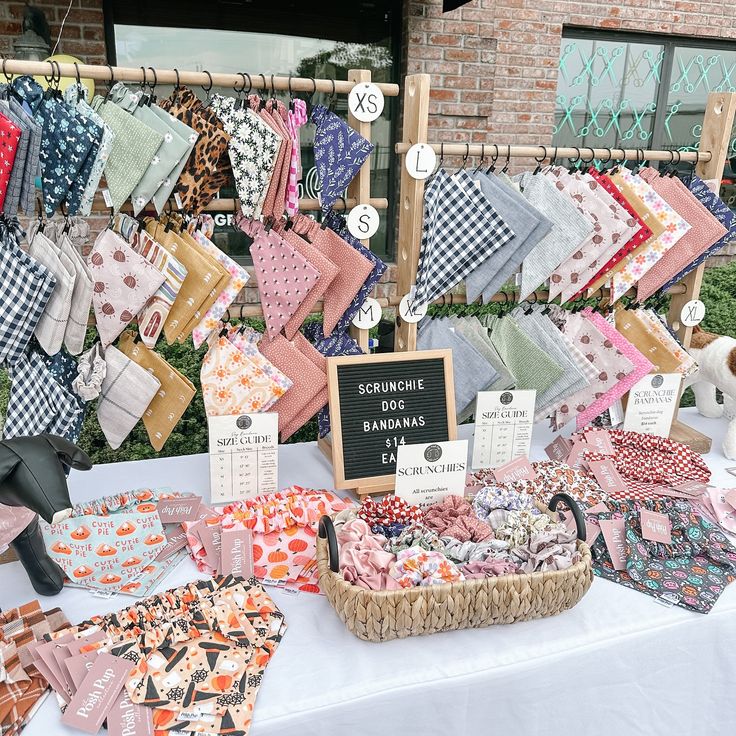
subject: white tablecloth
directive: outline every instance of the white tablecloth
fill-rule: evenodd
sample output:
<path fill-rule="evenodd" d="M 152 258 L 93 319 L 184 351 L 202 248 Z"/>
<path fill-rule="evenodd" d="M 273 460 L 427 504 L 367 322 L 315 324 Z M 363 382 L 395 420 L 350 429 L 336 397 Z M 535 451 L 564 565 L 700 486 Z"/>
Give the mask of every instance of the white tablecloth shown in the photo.
<path fill-rule="evenodd" d="M 708 616 L 659 605 L 653 598 L 596 578 L 590 591 L 575 608 L 556 617 L 489 629 L 457 631 L 378 644 L 363 643 L 347 631 L 324 597 L 303 593 L 295 595 L 269 589 L 288 621 L 288 631 L 264 677 L 256 705 L 252 736 L 374 736 L 391 734 L 452 736 L 490 734 L 509 736 L 567 736 L 593 732 L 597 736 L 734 735 L 736 723 L 732 692 L 736 681 L 736 586 L 729 587 Z M 88 473 L 73 472 L 70 481 L 74 502 L 135 488 L 167 486 L 208 495 L 208 463 L 205 455 L 98 466 Z M 315 446 L 304 444 L 280 448 L 280 487 L 294 483 L 314 487 L 331 487 L 331 468 Z M 67 588 L 56 598 L 43 600 L 46 607 L 61 606 L 71 621 L 119 608 L 128 597 L 103 601 L 80 590 Z M 714 451 L 707 456 L 715 484 L 736 485 L 720 449 L 726 421 L 701 419 L 691 410 L 682 418 L 714 437 Z M 9 607 L 36 597 L 18 562 L 0 566 L 0 606 Z M 26 736 L 78 733 L 60 726 L 58 706 L 50 697 L 26 729 Z M 188 581 L 199 575 L 188 559 L 162 583 L 162 590 Z M 532 458 L 541 459 L 552 435 L 537 425 Z"/>

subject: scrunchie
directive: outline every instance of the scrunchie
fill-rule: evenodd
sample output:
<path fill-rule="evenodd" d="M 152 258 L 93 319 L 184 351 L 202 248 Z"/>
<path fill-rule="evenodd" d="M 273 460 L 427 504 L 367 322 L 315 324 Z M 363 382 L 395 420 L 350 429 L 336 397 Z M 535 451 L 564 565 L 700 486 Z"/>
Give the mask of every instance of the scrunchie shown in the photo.
<path fill-rule="evenodd" d="M 87 403 L 100 395 L 102 383 L 106 375 L 107 365 L 103 356 L 101 343 L 98 342 L 80 357 L 77 370 L 78 374 L 72 383 L 72 387 L 79 397 Z"/>
<path fill-rule="evenodd" d="M 541 514 L 535 504 L 533 497 L 528 494 L 519 492 L 500 485 L 490 485 L 483 488 L 475 495 L 472 506 L 477 517 L 482 520 L 487 520 L 491 512 L 496 509 L 502 509 L 508 511 L 520 511 L 525 510 L 535 515 Z"/>
<path fill-rule="evenodd" d="M 520 561 L 520 568 L 523 573 L 564 570 L 570 567 L 580 559 L 580 554 L 577 549 L 576 532 L 562 528 L 546 531 L 532 535 L 526 543 L 517 547 L 512 550 L 512 556 Z"/>
<path fill-rule="evenodd" d="M 389 575 L 389 571 L 396 558 L 393 554 L 384 550 L 385 537 L 372 534 L 367 523 L 360 519 L 355 519 L 344 524 L 337 537 L 340 548 L 339 557 L 341 571 L 345 580 L 363 588 L 371 590 L 396 589 L 400 587 L 396 580 Z"/>
<path fill-rule="evenodd" d="M 371 530 L 374 534 L 379 534 L 389 538 L 394 538 L 399 536 L 407 527 L 407 524 L 396 522 L 391 524 L 376 524 L 372 525 Z"/>
<path fill-rule="evenodd" d="M 403 588 L 418 586 L 425 586 L 463 581 L 464 577 L 456 565 L 440 552 L 430 551 L 417 547 L 413 547 L 399 552 L 395 563 L 391 566 L 390 575 Z"/>
<path fill-rule="evenodd" d="M 444 552 L 445 545 L 440 539 L 437 533 L 419 524 L 415 524 L 407 527 L 396 537 L 388 540 L 385 546 L 386 550 L 396 554 L 400 551 L 412 547 L 419 547 L 427 550 Z"/>
<path fill-rule="evenodd" d="M 410 504 L 402 498 L 390 494 L 377 502 L 370 498 L 364 500 L 358 512 L 358 517 L 366 522 L 371 526 L 375 524 L 389 525 L 397 522 L 407 524 L 421 520 L 422 513 L 419 508 Z"/>
<path fill-rule="evenodd" d="M 518 569 L 514 563 L 506 559 L 493 559 L 484 561 L 472 561 L 462 565 L 459 568 L 465 577 L 466 580 L 471 579 L 484 579 L 490 577 L 500 576 L 517 573 Z"/>
<path fill-rule="evenodd" d="M 474 561 L 484 561 L 490 558 L 508 558 L 508 552 L 510 548 L 509 542 L 504 540 L 493 539 L 482 542 L 476 542 L 468 541 L 462 542 L 452 537 L 443 536 L 441 539 L 444 545 L 444 554 L 453 561 L 459 563 Z"/>
<path fill-rule="evenodd" d="M 551 518 L 545 514 L 534 515 L 527 511 L 511 511 L 508 515 L 505 523 L 495 531 L 496 538 L 508 541 L 512 547 L 517 547 L 526 543 L 534 533 L 548 530 L 565 529 L 564 525 L 557 522 L 553 522 Z"/>
<path fill-rule="evenodd" d="M 473 512 L 471 505 L 463 497 L 451 495 L 426 509 L 424 515 L 423 524 L 443 536 L 450 536 L 462 541 L 471 541 L 480 542 L 493 535 L 489 525 L 479 519 Z"/>

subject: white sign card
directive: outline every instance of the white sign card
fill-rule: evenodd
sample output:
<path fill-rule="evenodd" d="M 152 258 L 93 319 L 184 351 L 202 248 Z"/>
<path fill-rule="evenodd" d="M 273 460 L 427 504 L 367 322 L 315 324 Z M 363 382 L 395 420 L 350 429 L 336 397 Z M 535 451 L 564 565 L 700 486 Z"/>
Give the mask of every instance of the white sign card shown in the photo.
<path fill-rule="evenodd" d="M 706 311 L 704 303 L 699 300 L 690 300 L 682 307 L 680 318 L 680 322 L 687 327 L 693 327 L 698 325 L 704 319 Z"/>
<path fill-rule="evenodd" d="M 508 391 L 482 391 L 477 394 L 474 441 L 472 463 L 472 468 L 497 467 L 503 465 L 518 457 L 528 457 L 531 441 L 534 418 L 536 394 L 536 390 L 512 390 Z"/>
<path fill-rule="evenodd" d="M 397 450 L 396 477 L 395 495 L 405 499 L 409 503 L 423 508 L 440 501 L 451 495 L 464 496 L 467 466 L 468 440 L 453 440 L 452 441 L 418 444 L 400 445 Z"/>
<path fill-rule="evenodd" d="M 382 317 L 382 309 L 378 301 L 371 297 L 366 297 L 363 303 L 356 313 L 352 320 L 352 324 L 359 329 L 370 329 L 378 324 Z"/>
<path fill-rule="evenodd" d="M 371 122 L 377 119 L 382 113 L 384 106 L 384 96 L 379 87 L 372 83 L 368 82 L 362 82 L 355 85 L 350 92 L 348 96 L 348 106 L 350 111 L 356 119 L 362 122 Z"/>
<path fill-rule="evenodd" d="M 415 301 L 412 293 L 403 295 L 399 305 L 399 312 L 401 319 L 409 323 L 415 323 L 421 321 L 428 311 L 428 304 L 420 304 Z"/>
<path fill-rule="evenodd" d="M 212 503 L 245 499 L 261 494 L 276 492 L 278 488 L 278 414 L 274 412 L 212 417 L 208 418 L 211 497 Z"/>
<path fill-rule="evenodd" d="M 366 240 L 372 238 L 378 230 L 380 223 L 380 218 L 377 210 L 371 204 L 360 204 L 353 208 L 350 212 L 347 219 L 347 224 L 350 234 L 357 239 L 362 240 Z"/>
<path fill-rule="evenodd" d="M 436 164 L 436 155 L 432 147 L 425 143 L 419 143 L 411 146 L 405 157 L 405 166 L 410 176 L 415 179 L 422 180 L 426 179 L 434 172 Z"/>
<path fill-rule="evenodd" d="M 623 430 L 655 435 L 665 437 L 669 435 L 680 393 L 681 374 L 677 373 L 668 374 L 650 374 L 643 378 L 633 386 L 629 393 L 623 424 Z"/>

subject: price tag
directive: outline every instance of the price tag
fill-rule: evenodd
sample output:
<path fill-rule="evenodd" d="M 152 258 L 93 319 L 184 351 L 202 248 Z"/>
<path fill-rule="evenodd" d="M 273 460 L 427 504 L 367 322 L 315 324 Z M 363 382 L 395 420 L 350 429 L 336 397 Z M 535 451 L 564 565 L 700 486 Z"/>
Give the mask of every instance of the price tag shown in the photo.
<path fill-rule="evenodd" d="M 427 313 L 428 308 L 428 304 L 419 304 L 415 301 L 413 299 L 409 293 L 403 296 L 399 305 L 399 312 L 400 316 L 405 322 L 414 323 L 421 321 Z"/>
<path fill-rule="evenodd" d="M 436 155 L 432 147 L 425 143 L 420 143 L 411 146 L 405 157 L 405 166 L 411 177 L 420 180 L 426 179 L 434 172 L 436 164 Z"/>
<path fill-rule="evenodd" d="M 380 305 L 377 300 L 371 297 L 367 297 L 352 320 L 352 324 L 359 329 L 370 329 L 375 326 L 380 322 L 382 315 L 382 310 Z"/>
<path fill-rule="evenodd" d="M 107 207 L 112 207 L 113 205 L 112 198 L 109 189 L 106 188 L 101 190 L 101 193 L 103 197 L 104 202 Z"/>
<path fill-rule="evenodd" d="M 683 306 L 680 317 L 680 322 L 687 327 L 693 327 L 698 325 L 704 319 L 706 311 L 704 303 L 699 300 L 691 300 Z"/>
<path fill-rule="evenodd" d="M 362 122 L 371 122 L 377 119 L 381 114 L 384 108 L 384 97 L 382 92 L 375 84 L 366 82 L 357 84 L 353 87 L 348 96 L 348 106 L 350 111 L 355 118 Z"/>
<path fill-rule="evenodd" d="M 368 204 L 363 204 L 357 206 L 350 211 L 347 220 L 348 229 L 352 236 L 361 240 L 369 239 L 375 235 L 378 230 L 380 222 L 379 214 L 375 208 Z"/>
<path fill-rule="evenodd" d="M 183 205 L 181 197 L 179 193 L 175 191 L 174 196 L 175 204 L 179 210 L 183 209 Z"/>

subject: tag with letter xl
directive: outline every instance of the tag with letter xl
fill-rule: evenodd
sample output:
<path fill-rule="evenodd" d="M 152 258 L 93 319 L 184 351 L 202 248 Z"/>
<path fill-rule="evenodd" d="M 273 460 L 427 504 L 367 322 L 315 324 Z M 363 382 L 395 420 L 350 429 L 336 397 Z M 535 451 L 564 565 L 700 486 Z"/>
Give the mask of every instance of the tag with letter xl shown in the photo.
<path fill-rule="evenodd" d="M 618 571 L 626 569 L 626 564 L 627 560 L 625 542 L 625 523 L 623 519 L 619 518 L 620 519 L 600 520 L 600 526 L 614 569 Z"/>
<path fill-rule="evenodd" d="M 132 663 L 128 660 L 105 653 L 99 653 L 61 718 L 63 724 L 96 735 L 122 689 L 132 667 Z"/>
<path fill-rule="evenodd" d="M 250 529 L 226 529 L 221 532 L 220 542 L 221 562 L 220 575 L 233 575 L 248 579 L 253 575 L 253 546 L 252 533 Z"/>
<path fill-rule="evenodd" d="M 526 457 L 519 457 L 497 468 L 492 471 L 496 481 L 500 483 L 513 482 L 521 480 L 534 480 L 537 475 Z"/>
<path fill-rule="evenodd" d="M 197 519 L 199 515 L 199 509 L 203 499 L 199 496 L 166 499 L 162 499 L 158 501 L 157 509 L 162 523 L 180 523 L 186 521 L 193 521 Z"/>
<path fill-rule="evenodd" d="M 668 544 L 672 544 L 671 525 L 671 521 L 667 515 L 643 509 L 640 512 L 640 521 L 642 532 L 642 537 L 648 540 Z"/>

